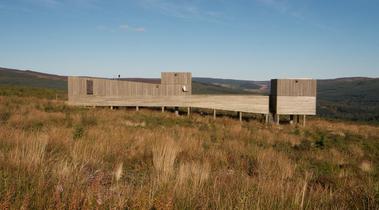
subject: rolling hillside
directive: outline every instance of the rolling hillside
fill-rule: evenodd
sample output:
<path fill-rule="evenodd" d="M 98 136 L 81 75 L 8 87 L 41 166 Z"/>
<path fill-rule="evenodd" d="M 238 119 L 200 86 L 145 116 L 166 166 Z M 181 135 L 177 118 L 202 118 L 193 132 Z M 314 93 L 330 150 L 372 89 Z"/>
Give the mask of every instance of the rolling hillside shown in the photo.
<path fill-rule="evenodd" d="M 342 78 L 330 80 L 322 80 L 318 81 L 318 104 L 317 110 L 319 115 L 326 117 L 330 117 L 353 120 L 362 120 L 366 121 L 379 122 L 379 96 L 378 92 L 379 88 L 379 78 L 363 78 L 357 77 L 355 78 Z"/>
<path fill-rule="evenodd" d="M 4 68 L 0 68 L 0 85 L 14 85 L 19 86 L 47 88 L 63 89 L 67 89 L 67 77 L 37 72 L 32 71 L 28 70 L 24 71 L 12 69 Z"/>
<path fill-rule="evenodd" d="M 353 78 L 342 78 L 323 80 L 318 80 L 318 97 L 317 106 L 318 115 L 329 118 L 346 119 L 356 121 L 360 121 L 379 122 L 379 94 L 377 93 L 379 89 L 379 78 L 373 78 L 355 77 Z M 210 78 L 193 77 L 193 94 L 269 94 L 269 81 L 254 81 Z M 67 77 L 36 72 L 34 71 L 23 71 L 12 69 L 0 68 L 0 86 L 18 86 L 38 88 L 46 88 L 64 91 L 67 89 Z M 4 87 L 0 93 L 2 96 L 6 92 L 8 96 L 12 91 L 5 92 Z"/>
<path fill-rule="evenodd" d="M 228 92 L 232 90 L 234 90 L 231 92 L 239 92 L 245 94 L 267 94 L 269 91 L 269 82 L 267 81 L 258 81 L 240 80 L 226 79 L 208 78 L 198 77 L 194 77 L 193 80 L 195 88 L 198 86 L 198 83 L 215 86 L 216 87 L 220 90 L 221 89 L 225 89 L 221 92 Z M 194 92 L 198 92 L 198 90 L 194 88 Z M 208 93 L 207 89 L 204 92 Z"/>

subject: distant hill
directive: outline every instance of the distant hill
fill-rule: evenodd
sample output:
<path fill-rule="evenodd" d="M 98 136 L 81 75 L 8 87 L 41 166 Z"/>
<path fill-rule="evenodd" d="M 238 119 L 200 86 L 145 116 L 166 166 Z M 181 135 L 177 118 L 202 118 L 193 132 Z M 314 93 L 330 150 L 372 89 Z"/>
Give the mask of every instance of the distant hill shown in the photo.
<path fill-rule="evenodd" d="M 342 78 L 326 80 L 318 80 L 318 99 L 317 108 L 318 114 L 322 116 L 354 120 L 374 121 L 379 123 L 379 78 L 373 78 L 356 77 L 352 78 Z"/>
<path fill-rule="evenodd" d="M 210 78 L 198 77 L 194 77 L 192 82 L 199 83 L 200 83 L 204 85 L 211 85 L 214 87 L 222 88 L 226 90 L 234 90 L 231 92 L 239 92 L 245 94 L 267 94 L 269 91 L 269 82 L 267 81 L 254 81 L 244 80 L 224 79 Z"/>
<path fill-rule="evenodd" d="M 317 109 L 318 115 L 325 117 L 343 119 L 368 121 L 375 122 L 379 122 L 379 78 L 351 77 L 349 78 L 342 78 L 322 80 L 318 80 L 318 88 Z M 193 77 L 193 94 L 269 94 L 269 81 L 255 81 L 211 78 Z M 24 71 L 14 69 L 0 68 L 0 85 L 48 88 L 63 90 L 67 90 L 67 77 L 37 72 L 28 70 Z M 147 81 L 156 82 L 160 79 L 124 78 L 125 80 L 140 81 Z"/>
<path fill-rule="evenodd" d="M 67 89 L 67 76 L 61 76 L 49 74 L 42 73 L 28 70 L 23 71 L 14 69 L 0 68 L 0 85 L 11 85 L 31 87 L 47 88 L 62 89 Z"/>

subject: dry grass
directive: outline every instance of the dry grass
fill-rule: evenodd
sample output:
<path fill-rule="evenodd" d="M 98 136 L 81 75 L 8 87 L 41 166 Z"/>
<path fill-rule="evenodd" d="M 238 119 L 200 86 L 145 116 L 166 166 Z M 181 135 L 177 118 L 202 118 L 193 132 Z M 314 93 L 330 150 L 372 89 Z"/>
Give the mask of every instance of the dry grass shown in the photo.
<path fill-rule="evenodd" d="M 180 147 L 179 146 L 173 139 L 169 138 L 168 139 L 164 139 L 159 141 L 153 146 L 152 150 L 153 160 L 153 164 L 156 171 L 157 178 L 157 182 L 160 183 L 165 183 L 169 181 L 174 174 L 175 170 L 174 165 L 177 155 L 180 151 Z"/>
<path fill-rule="evenodd" d="M 374 126 L 328 121 L 320 119 L 310 119 L 306 128 L 287 125 L 270 127 L 254 121 L 241 123 L 228 117 L 218 118 L 215 122 L 211 117 L 192 115 L 190 119 L 185 116 L 177 117 L 172 114 L 143 109 L 139 112 L 121 110 L 74 108 L 66 107 L 62 101 L 51 101 L 43 99 L 11 97 L 0 97 L 0 209 L 149 209 L 153 208 L 160 209 L 377 209 L 379 205 L 379 128 Z"/>

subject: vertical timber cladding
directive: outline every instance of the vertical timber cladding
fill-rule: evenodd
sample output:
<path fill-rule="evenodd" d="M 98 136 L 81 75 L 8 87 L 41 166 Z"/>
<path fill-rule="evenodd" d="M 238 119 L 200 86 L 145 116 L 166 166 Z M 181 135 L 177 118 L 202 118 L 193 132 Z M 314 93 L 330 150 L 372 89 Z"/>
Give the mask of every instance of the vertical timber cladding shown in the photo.
<path fill-rule="evenodd" d="M 316 115 L 316 103 L 317 85 L 317 81 L 312 79 L 272 79 L 271 83 L 270 106 L 271 112 L 278 114 L 293 115 Z"/>
<path fill-rule="evenodd" d="M 192 74 L 188 72 L 162 72 L 161 84 L 157 84 L 142 82 L 129 81 L 114 79 L 109 79 L 86 77 L 68 77 L 68 95 L 70 101 L 80 98 L 97 97 L 128 97 L 151 96 L 182 96 L 191 95 L 192 91 Z"/>
<path fill-rule="evenodd" d="M 162 72 L 161 75 L 161 95 L 164 96 L 182 96 L 191 95 L 192 93 L 192 74 L 189 72 Z"/>

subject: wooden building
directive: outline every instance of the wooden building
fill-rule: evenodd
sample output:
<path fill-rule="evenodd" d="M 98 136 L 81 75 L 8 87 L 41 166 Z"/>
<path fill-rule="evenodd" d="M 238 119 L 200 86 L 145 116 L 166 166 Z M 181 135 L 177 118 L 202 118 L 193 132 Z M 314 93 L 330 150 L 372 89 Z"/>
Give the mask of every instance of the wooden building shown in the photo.
<path fill-rule="evenodd" d="M 191 73 L 185 72 L 162 72 L 160 80 L 138 79 L 110 79 L 86 77 L 68 77 L 68 104 L 72 105 L 122 107 L 135 106 L 137 110 L 141 107 L 162 107 L 162 111 L 166 107 L 187 107 L 189 115 L 191 107 L 198 108 L 213 109 L 214 117 L 216 116 L 216 110 L 233 111 L 239 112 L 240 119 L 242 119 L 242 112 L 264 114 L 267 122 L 271 113 L 275 116 L 276 121 L 279 122 L 279 115 L 285 115 L 296 116 L 303 115 L 305 123 L 305 115 L 314 115 L 316 112 L 316 81 L 306 79 L 290 80 L 271 80 L 271 96 L 243 95 L 192 95 L 192 77 Z"/>
<path fill-rule="evenodd" d="M 305 115 L 316 115 L 316 103 L 317 85 L 317 81 L 312 79 L 272 79 L 271 82 L 270 105 L 270 112 L 274 114 L 276 120 L 278 124 L 279 122 L 280 115 L 290 115 L 292 120 L 295 122 L 300 122 L 300 115 L 304 124 L 305 124 Z"/>

